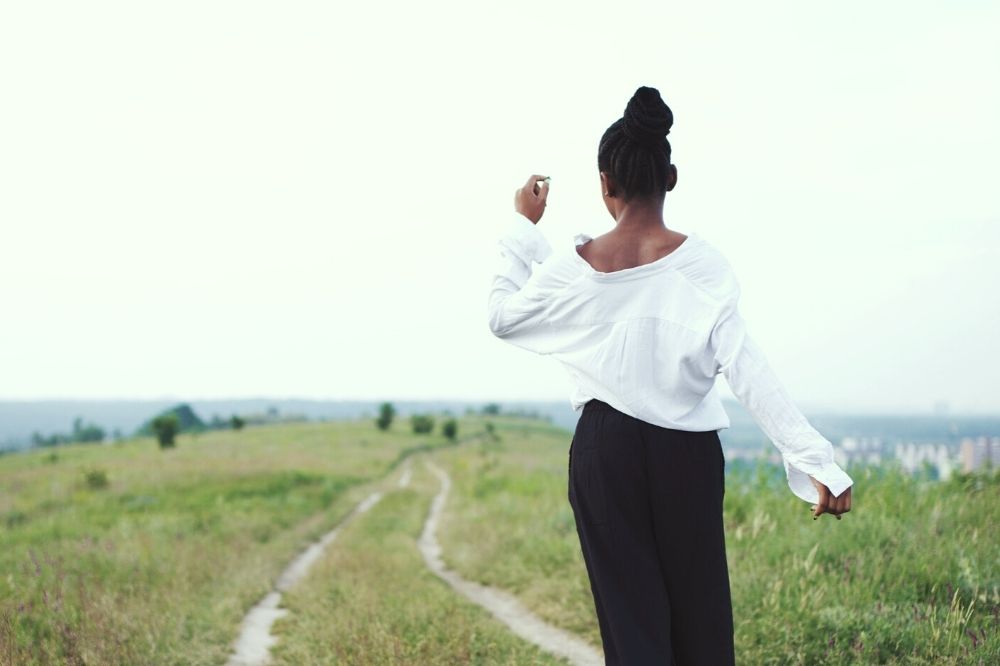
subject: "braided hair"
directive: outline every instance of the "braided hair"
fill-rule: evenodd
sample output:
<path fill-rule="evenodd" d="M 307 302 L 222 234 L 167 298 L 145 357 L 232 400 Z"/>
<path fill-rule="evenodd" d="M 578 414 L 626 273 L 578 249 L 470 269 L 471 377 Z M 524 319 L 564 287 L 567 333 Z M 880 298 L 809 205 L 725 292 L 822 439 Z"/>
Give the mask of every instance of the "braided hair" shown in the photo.
<path fill-rule="evenodd" d="M 671 146 L 666 137 L 673 123 L 673 113 L 662 99 L 657 89 L 641 85 L 626 106 L 623 117 L 611 124 L 601 138 L 598 151 L 598 168 L 611 176 L 618 187 L 620 196 L 625 203 L 636 198 L 664 197 L 667 190 L 667 181 L 671 160 Z"/>

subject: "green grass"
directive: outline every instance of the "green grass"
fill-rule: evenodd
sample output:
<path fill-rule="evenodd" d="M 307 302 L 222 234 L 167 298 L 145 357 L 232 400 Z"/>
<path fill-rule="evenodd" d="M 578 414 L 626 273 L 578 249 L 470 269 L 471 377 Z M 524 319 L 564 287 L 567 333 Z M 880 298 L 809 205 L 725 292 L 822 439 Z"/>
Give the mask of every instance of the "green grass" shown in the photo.
<path fill-rule="evenodd" d="M 738 661 L 742 664 L 959 664 L 1000 663 L 1000 543 L 995 526 L 1000 523 L 1000 477 L 994 474 L 955 478 L 945 484 L 912 478 L 892 469 L 854 468 L 853 510 L 839 522 L 827 515 L 813 522 L 808 505 L 789 493 L 781 468 L 734 468 L 727 476 L 725 512 Z M 440 532 L 447 563 L 468 578 L 514 591 L 540 616 L 600 646 L 599 631 L 567 495 L 568 432 L 504 428 L 500 420 L 500 442 L 482 442 L 436 454 L 452 475 L 453 487 Z"/>
<path fill-rule="evenodd" d="M 179 437 L 176 449 L 160 450 L 152 439 L 136 439 L 113 445 L 73 445 L 0 457 L 0 664 L 98 663 L 103 664 L 217 664 L 225 662 L 243 614 L 266 593 L 287 562 L 352 508 L 367 493 L 366 482 L 383 477 L 408 453 L 446 444 L 440 436 L 415 436 L 401 422 L 384 434 L 367 421 L 284 425 Z M 95 469 L 103 473 L 108 485 L 93 482 Z"/>
<path fill-rule="evenodd" d="M 474 436 L 454 447 L 439 436 L 415 436 L 405 422 L 382 434 L 369 422 L 288 424 L 179 437 L 177 449 L 161 451 L 150 438 L 109 445 L 76 445 L 0 457 L 0 664 L 221 664 L 227 659 L 244 613 L 264 595 L 290 560 L 346 514 L 408 455 L 415 455 L 411 488 L 389 490 L 380 503 L 347 526 L 304 581 L 283 598 L 292 613 L 276 622 L 278 664 L 368 663 L 558 663 L 523 641 L 427 571 L 415 544 L 438 483 L 419 461 L 428 454 L 449 471 L 453 484 L 439 533 L 446 563 L 467 578 L 513 591 L 542 618 L 601 646 L 591 593 L 566 492 L 569 433 L 536 421 L 492 416 L 500 441 Z M 1000 664 L 1000 537 L 1000 481 L 995 473 L 959 476 L 942 483 L 907 476 L 893 469 L 856 468 L 853 511 L 842 520 L 811 520 L 808 505 L 789 493 L 780 468 L 730 466 L 724 512 L 740 664 Z M 460 439 L 483 432 L 483 417 L 460 419 Z"/>
<path fill-rule="evenodd" d="M 438 480 L 415 460 L 410 486 L 400 489 L 392 486 L 379 503 L 344 528 L 324 559 L 317 563 L 306 578 L 283 599 L 283 605 L 292 612 L 276 621 L 273 632 L 280 639 L 272 652 L 275 665 L 295 666 L 337 664 L 366 666 L 372 664 L 416 664 L 427 665 L 494 664 L 565 664 L 512 634 L 483 609 L 466 600 L 428 570 L 416 545 L 433 497 L 439 487 Z"/>

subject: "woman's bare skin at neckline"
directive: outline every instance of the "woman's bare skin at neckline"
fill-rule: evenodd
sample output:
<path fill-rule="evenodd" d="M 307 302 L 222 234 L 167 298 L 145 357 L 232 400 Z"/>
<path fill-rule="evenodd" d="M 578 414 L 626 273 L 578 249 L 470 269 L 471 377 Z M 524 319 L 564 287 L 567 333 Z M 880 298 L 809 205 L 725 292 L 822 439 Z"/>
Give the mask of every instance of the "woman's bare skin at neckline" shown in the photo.
<path fill-rule="evenodd" d="M 643 265 L 659 260 L 676 250 L 689 236 L 673 230 L 644 231 L 625 233 L 613 230 L 577 246 L 575 251 L 598 272 L 613 272 Z"/>
<path fill-rule="evenodd" d="M 595 271 L 607 273 L 632 268 L 654 262 L 672 253 L 687 239 L 688 235 L 666 228 L 663 216 L 664 201 L 662 196 L 627 202 L 618 197 L 618 187 L 613 178 L 601 170 L 600 181 L 604 202 L 609 213 L 615 221 L 615 228 L 576 247 L 576 251 Z M 677 183 L 677 171 L 675 165 L 670 165 L 664 187 L 666 191 L 671 191 Z"/>

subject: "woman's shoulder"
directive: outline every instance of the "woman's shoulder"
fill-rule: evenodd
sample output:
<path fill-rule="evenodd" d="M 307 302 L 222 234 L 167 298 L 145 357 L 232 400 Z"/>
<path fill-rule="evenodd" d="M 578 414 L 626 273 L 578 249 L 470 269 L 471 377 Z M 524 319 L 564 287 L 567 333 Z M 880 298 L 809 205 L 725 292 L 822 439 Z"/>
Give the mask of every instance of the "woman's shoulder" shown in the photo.
<path fill-rule="evenodd" d="M 693 233 L 688 236 L 693 236 L 698 242 L 689 256 L 691 260 L 678 268 L 690 281 L 718 301 L 723 302 L 739 296 L 740 286 L 735 272 L 732 265 L 724 253 L 710 240 L 697 233 Z"/>
<path fill-rule="evenodd" d="M 534 267 L 534 271 L 540 279 L 553 285 L 566 284 L 575 280 L 583 274 L 580 263 L 581 259 L 577 253 L 574 245 L 559 244 L 555 246 L 551 254 L 542 262 Z"/>

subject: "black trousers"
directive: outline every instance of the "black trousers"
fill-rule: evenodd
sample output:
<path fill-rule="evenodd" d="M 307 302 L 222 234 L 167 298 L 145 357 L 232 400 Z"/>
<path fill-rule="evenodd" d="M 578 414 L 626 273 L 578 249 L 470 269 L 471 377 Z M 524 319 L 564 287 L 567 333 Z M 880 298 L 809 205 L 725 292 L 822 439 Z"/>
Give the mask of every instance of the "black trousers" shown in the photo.
<path fill-rule="evenodd" d="M 568 499 L 572 506 L 600 626 L 606 664 L 676 666 L 724 666 L 734 664 L 733 618 L 723 525 L 724 457 L 717 431 L 693 432 L 659 427 L 626 415 L 600 400 L 591 400 L 585 405 L 570 446 Z"/>

